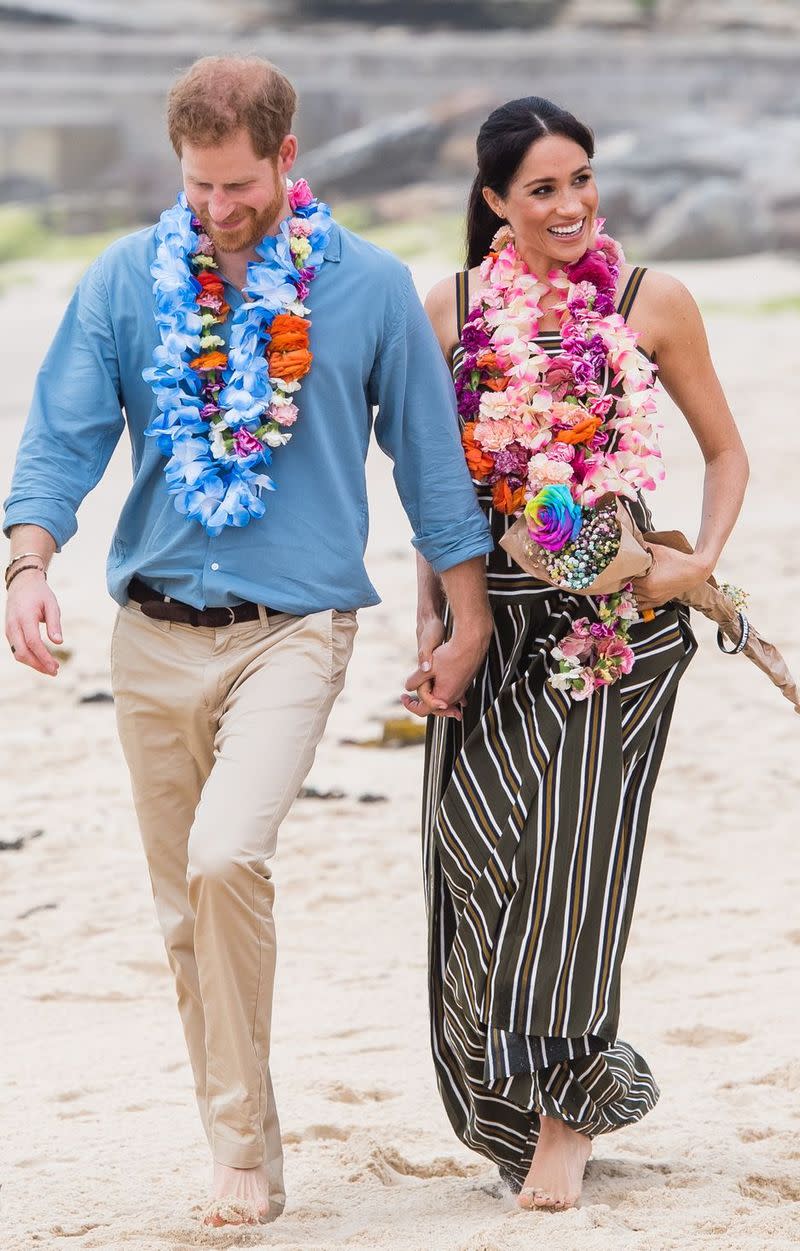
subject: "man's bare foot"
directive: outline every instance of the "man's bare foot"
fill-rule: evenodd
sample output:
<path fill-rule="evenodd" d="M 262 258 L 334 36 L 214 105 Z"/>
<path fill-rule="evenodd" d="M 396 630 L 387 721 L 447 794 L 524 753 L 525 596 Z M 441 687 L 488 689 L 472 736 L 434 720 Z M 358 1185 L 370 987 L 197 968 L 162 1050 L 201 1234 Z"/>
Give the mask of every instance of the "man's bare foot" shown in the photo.
<path fill-rule="evenodd" d="M 268 1219 L 269 1205 L 268 1173 L 264 1164 L 248 1169 L 239 1169 L 214 1162 L 214 1196 L 203 1217 L 203 1224 L 215 1226 L 265 1223 Z"/>
<path fill-rule="evenodd" d="M 591 1139 L 554 1118 L 542 1116 L 539 1137 L 529 1172 L 517 1200 L 519 1206 L 528 1210 L 537 1208 L 563 1210 L 574 1207 L 580 1198 L 585 1167 L 591 1152 Z"/>

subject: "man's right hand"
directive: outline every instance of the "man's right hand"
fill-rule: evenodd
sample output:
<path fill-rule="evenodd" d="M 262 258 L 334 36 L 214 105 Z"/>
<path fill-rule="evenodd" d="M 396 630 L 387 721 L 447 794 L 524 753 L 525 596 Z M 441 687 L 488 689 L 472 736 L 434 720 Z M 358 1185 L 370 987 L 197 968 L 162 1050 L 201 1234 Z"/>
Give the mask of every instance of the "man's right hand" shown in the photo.
<path fill-rule="evenodd" d="M 48 650 L 41 636 L 40 627 L 44 623 L 50 643 L 60 644 L 62 640 L 59 604 L 48 585 L 43 572 L 31 569 L 20 572 L 13 580 L 7 594 L 6 617 L 6 637 L 16 660 L 43 674 L 55 677 L 59 670 L 59 664 Z"/>

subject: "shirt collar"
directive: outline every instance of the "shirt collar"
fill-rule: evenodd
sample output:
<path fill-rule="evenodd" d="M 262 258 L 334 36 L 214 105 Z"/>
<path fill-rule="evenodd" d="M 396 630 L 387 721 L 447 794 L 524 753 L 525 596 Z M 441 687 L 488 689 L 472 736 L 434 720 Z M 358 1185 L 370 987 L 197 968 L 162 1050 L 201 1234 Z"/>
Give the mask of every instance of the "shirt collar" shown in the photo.
<path fill-rule="evenodd" d="M 333 222 L 324 254 L 325 260 L 339 262 L 341 259 L 341 228 L 334 220 Z"/>

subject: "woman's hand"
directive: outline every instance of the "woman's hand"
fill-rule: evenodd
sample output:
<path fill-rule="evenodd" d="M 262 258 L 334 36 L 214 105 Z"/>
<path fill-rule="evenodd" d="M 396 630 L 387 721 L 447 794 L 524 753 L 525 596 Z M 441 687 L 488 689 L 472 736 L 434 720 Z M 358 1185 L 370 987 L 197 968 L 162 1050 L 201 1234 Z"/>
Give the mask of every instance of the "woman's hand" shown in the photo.
<path fill-rule="evenodd" d="M 435 715 L 461 717 L 458 707 L 449 707 L 445 701 L 433 698 L 433 676 L 413 690 L 407 689 L 401 696 L 401 701 L 406 710 L 420 717 Z M 419 671 L 431 672 L 434 652 L 444 641 L 446 633 L 444 623 L 440 616 L 432 615 L 417 624 L 417 635 Z"/>
<path fill-rule="evenodd" d="M 645 611 L 657 608 L 705 581 L 712 571 L 695 554 L 689 555 L 659 544 L 647 544 L 653 555 L 653 565 L 647 575 L 633 580 L 633 590 L 640 609 Z"/>

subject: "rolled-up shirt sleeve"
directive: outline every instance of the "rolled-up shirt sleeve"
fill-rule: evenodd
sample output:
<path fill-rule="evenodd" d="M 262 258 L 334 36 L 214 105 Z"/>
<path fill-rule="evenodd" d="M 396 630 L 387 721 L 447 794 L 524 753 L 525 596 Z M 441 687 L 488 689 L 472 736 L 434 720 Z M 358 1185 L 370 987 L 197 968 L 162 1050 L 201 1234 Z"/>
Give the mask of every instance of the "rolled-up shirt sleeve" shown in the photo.
<path fill-rule="evenodd" d="M 414 532 L 413 545 L 438 573 L 492 550 L 493 544 L 488 523 L 477 501 L 461 445 L 453 385 L 432 328 L 417 295 L 408 271 L 404 269 L 389 325 L 371 377 L 371 399 L 379 406 L 374 429 L 379 445 L 394 461 L 394 479 L 404 508 Z"/>
<path fill-rule="evenodd" d="M 18 452 L 9 496 L 5 503 L 4 532 L 19 524 L 36 524 L 51 533 L 59 548 L 76 532 L 78 506 L 101 478 L 124 427 L 117 351 L 101 259 L 92 265 L 75 292 L 38 375 L 32 404 Z"/>

